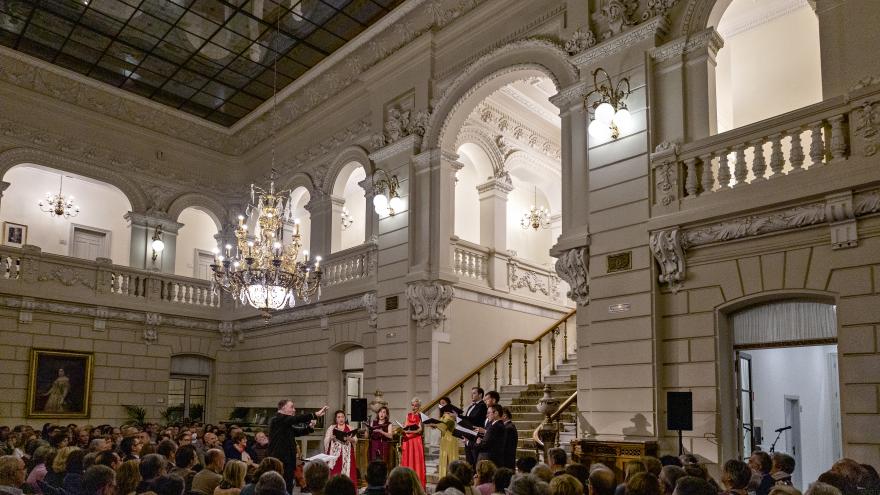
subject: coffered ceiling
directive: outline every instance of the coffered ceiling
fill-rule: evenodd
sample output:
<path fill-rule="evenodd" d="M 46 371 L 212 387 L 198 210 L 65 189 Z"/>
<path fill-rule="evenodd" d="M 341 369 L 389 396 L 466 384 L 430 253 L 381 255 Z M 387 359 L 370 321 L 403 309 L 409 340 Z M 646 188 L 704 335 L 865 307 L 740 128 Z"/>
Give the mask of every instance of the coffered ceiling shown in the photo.
<path fill-rule="evenodd" d="M 226 126 L 232 125 L 273 95 L 273 85 L 281 90 L 400 4 L 403 0 L 208 0 L 0 0 L 0 44 L 172 107 Z M 277 58 L 277 73 L 272 68 Z"/>

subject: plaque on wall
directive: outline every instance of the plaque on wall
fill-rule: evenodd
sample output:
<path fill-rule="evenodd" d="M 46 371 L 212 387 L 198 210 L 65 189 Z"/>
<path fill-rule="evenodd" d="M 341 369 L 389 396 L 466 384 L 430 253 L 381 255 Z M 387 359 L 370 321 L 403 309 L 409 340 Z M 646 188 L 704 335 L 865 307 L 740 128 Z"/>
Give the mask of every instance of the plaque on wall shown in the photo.
<path fill-rule="evenodd" d="M 607 273 L 611 273 L 616 272 L 630 270 L 632 267 L 632 259 L 631 261 L 632 250 L 620 253 L 606 256 L 607 264 Z"/>
<path fill-rule="evenodd" d="M 399 308 L 399 296 L 390 296 L 385 298 L 385 310 L 388 311 L 395 310 Z"/>

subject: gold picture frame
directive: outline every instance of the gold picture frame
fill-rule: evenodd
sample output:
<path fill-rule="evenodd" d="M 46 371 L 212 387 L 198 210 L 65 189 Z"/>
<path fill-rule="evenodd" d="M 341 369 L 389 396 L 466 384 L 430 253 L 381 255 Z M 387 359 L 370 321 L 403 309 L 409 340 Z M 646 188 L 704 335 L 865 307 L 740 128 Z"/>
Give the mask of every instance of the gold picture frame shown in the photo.
<path fill-rule="evenodd" d="M 94 354 L 90 352 L 63 351 L 31 348 L 30 353 L 30 361 L 27 393 L 26 416 L 30 418 L 88 418 L 90 414 L 91 389 L 94 363 Z"/>
<path fill-rule="evenodd" d="M 21 247 L 27 243 L 28 226 L 24 224 L 20 224 L 13 222 L 9 222 L 3 221 L 3 230 L 2 245 L 17 247 Z"/>

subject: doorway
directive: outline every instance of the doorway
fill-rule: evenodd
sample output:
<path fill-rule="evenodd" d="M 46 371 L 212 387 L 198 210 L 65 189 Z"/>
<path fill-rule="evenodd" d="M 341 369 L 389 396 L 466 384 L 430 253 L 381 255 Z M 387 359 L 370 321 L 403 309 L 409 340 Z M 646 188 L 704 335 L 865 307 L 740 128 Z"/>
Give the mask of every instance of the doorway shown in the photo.
<path fill-rule="evenodd" d="M 795 460 L 795 469 L 792 475 L 792 483 L 796 486 L 803 486 L 801 482 L 801 474 L 803 465 L 801 455 L 801 414 L 802 410 L 799 397 L 787 395 L 784 397 L 785 425 L 783 428 L 789 428 L 785 432 L 786 443 L 789 454 L 793 456 Z"/>
<path fill-rule="evenodd" d="M 110 232 L 105 230 L 77 225 L 72 225 L 70 255 L 77 258 L 91 260 L 95 260 L 99 257 L 109 257 L 109 242 Z"/>
<path fill-rule="evenodd" d="M 351 412 L 351 399 L 363 397 L 363 385 L 364 375 L 363 370 L 364 356 L 364 352 L 363 348 L 353 348 L 343 354 L 342 379 L 342 408 L 349 416 Z"/>

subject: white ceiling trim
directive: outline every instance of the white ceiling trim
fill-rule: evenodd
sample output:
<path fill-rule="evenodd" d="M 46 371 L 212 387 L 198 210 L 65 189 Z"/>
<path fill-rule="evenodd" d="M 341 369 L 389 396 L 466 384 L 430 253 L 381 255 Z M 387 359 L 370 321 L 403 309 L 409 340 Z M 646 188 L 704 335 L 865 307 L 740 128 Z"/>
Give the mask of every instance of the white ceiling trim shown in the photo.
<path fill-rule="evenodd" d="M 499 92 L 509 97 L 525 108 L 525 109 L 541 118 L 555 127 L 561 129 L 561 118 L 541 105 L 523 92 L 509 85 L 500 89 Z"/>
<path fill-rule="evenodd" d="M 750 9 L 747 13 L 736 16 L 728 20 L 722 16 L 718 31 L 721 36 L 726 39 L 730 38 L 742 33 L 753 29 L 805 7 L 809 7 L 808 0 L 775 0 L 773 1 L 761 0 L 763 2 L 760 7 Z"/>

